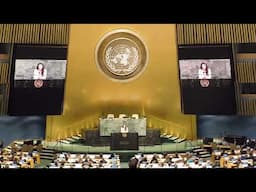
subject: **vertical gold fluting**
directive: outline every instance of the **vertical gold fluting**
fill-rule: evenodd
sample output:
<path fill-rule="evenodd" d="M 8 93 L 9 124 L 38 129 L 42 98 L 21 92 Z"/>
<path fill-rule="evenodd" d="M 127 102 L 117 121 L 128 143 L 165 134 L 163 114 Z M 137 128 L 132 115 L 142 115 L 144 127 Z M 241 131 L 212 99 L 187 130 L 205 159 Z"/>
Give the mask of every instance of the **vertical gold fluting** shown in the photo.
<path fill-rule="evenodd" d="M 178 25 L 180 26 L 177 26 L 176 32 L 177 34 L 176 39 L 177 37 L 177 42 L 178 44 L 182 44 L 183 42 L 183 30 L 182 25 Z"/>
<path fill-rule="evenodd" d="M 236 83 L 238 88 L 240 84 L 247 83 L 251 83 L 255 84 L 256 82 L 256 76 L 255 78 L 256 72 L 256 54 L 251 54 L 247 53 L 249 54 L 238 54 L 237 62 L 235 63 L 236 79 Z M 256 95 L 254 94 L 242 94 L 242 91 L 239 89 L 237 89 L 236 92 L 239 97 L 237 97 L 237 102 L 241 104 L 238 107 L 238 114 L 243 115 L 255 115 L 256 113 Z"/>
<path fill-rule="evenodd" d="M 220 25 L 219 24 L 215 24 L 216 36 L 217 36 L 216 40 L 216 44 L 218 42 L 221 42 L 221 36 L 220 29 Z"/>
<path fill-rule="evenodd" d="M 228 25 L 226 24 L 222 24 L 224 25 L 221 25 L 223 31 L 222 36 L 223 34 L 222 38 L 224 45 L 226 42 L 227 44 L 229 40 L 228 37 L 228 29 L 227 31 Z"/>
<path fill-rule="evenodd" d="M 250 24 L 251 28 L 250 26 L 251 36 L 251 41 L 249 42 L 256 42 L 256 25 L 252 25 L 252 27 Z"/>
<path fill-rule="evenodd" d="M 69 32 L 69 24 L 0 24 L 0 43 L 10 43 L 39 44 L 37 43 L 44 44 L 48 44 L 52 45 L 56 44 L 61 45 L 67 45 L 69 37 L 68 38 Z"/>
<path fill-rule="evenodd" d="M 202 33 L 200 25 L 198 25 L 194 26 L 195 30 L 194 28 L 195 33 L 198 38 L 198 43 L 201 44 L 202 44 Z"/>
<path fill-rule="evenodd" d="M 178 38 L 178 44 L 199 44 L 203 43 L 210 44 L 214 44 L 237 43 L 245 43 L 256 42 L 256 24 L 177 24 L 178 34 L 177 32 Z"/>
<path fill-rule="evenodd" d="M 8 91 L 8 84 L 9 86 L 8 79 L 8 75 L 10 74 L 10 70 L 9 65 L 8 63 L 0 63 L 0 84 L 1 86 L 5 86 L 7 91 Z M 8 105 L 7 107 L 8 99 L 7 101 L 8 94 L 5 94 L 6 91 L 4 91 L 4 87 L 2 88 L 4 92 L 0 95 L 1 104 L 0 107 L 0 113 L 1 115 L 5 115 L 7 111 L 7 109 Z"/>

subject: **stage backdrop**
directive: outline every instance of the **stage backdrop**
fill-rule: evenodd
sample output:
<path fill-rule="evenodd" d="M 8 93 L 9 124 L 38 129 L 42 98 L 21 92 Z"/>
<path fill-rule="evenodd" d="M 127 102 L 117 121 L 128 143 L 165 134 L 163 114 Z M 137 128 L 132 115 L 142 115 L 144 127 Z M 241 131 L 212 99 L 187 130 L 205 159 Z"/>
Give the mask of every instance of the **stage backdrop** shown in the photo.
<path fill-rule="evenodd" d="M 70 26 L 70 35 L 68 51 L 68 60 L 67 75 L 64 102 L 64 111 L 62 116 L 47 116 L 47 123 L 46 140 L 53 140 L 67 137 L 81 132 L 85 129 L 98 127 L 100 117 L 110 113 L 117 115 L 120 113 L 125 113 L 129 115 L 133 113 L 137 113 L 144 115 L 148 118 L 147 126 L 153 128 L 160 128 L 162 132 L 172 133 L 181 137 L 185 137 L 189 139 L 196 138 L 195 120 L 195 116 L 191 115 L 185 115 L 181 113 L 180 94 L 178 72 L 177 49 L 175 24 L 75 24 Z M 138 34 L 143 40 L 148 48 L 149 56 L 149 62 L 144 72 L 137 78 L 131 81 L 122 83 L 110 80 L 97 68 L 95 57 L 95 52 L 98 41 L 107 33 L 116 29 L 128 29 Z"/>
<path fill-rule="evenodd" d="M 198 116 L 197 120 L 198 128 L 198 137 L 201 138 L 208 137 L 212 138 L 213 137 L 217 138 L 226 136 L 227 135 L 245 136 L 249 138 L 256 138 L 256 117 L 254 116 L 223 116 L 205 115 L 201 115 L 203 116 Z"/>
<path fill-rule="evenodd" d="M 4 143 L 4 147 L 5 146 L 9 144 L 15 140 L 34 139 L 44 139 L 45 137 L 46 118 L 43 116 L 1 116 L 0 119 L 0 141 L 1 139 Z"/>

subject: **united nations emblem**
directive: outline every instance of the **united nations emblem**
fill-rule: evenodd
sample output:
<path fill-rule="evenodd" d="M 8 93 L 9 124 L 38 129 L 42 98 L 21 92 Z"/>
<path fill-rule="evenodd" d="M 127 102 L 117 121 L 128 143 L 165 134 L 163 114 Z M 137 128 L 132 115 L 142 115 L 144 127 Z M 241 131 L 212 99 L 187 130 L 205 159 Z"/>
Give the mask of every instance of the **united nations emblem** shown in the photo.
<path fill-rule="evenodd" d="M 34 81 L 34 86 L 37 88 L 41 88 L 43 85 L 43 81 L 39 79 Z"/>
<path fill-rule="evenodd" d="M 113 79 L 120 80 L 128 80 L 132 78 L 141 74 L 146 65 L 147 61 L 147 51 L 145 46 L 141 39 L 135 34 L 129 31 L 125 30 L 116 30 L 110 33 L 109 33 L 102 38 L 97 47 L 96 54 L 96 58 L 97 64 L 99 68 L 104 74 Z"/>
<path fill-rule="evenodd" d="M 201 86 L 204 87 L 208 87 L 210 83 L 208 79 L 201 79 L 200 82 Z"/>

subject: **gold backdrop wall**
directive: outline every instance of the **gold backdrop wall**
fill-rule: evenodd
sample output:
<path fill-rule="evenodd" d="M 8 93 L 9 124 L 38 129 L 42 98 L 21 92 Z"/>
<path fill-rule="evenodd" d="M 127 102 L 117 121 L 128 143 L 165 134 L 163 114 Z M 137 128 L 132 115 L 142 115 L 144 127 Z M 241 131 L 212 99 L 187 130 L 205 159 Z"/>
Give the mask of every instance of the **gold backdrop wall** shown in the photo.
<path fill-rule="evenodd" d="M 67 75 L 65 92 L 64 111 L 62 116 L 48 116 L 46 138 L 48 141 L 67 137 L 77 133 L 81 133 L 88 128 L 96 128 L 98 124 L 98 118 L 109 113 L 119 114 L 124 113 L 128 114 L 137 113 L 148 117 L 148 127 L 156 128 L 160 128 L 162 132 L 172 133 L 178 136 L 190 139 L 195 139 L 196 135 L 195 116 L 181 114 L 179 82 L 178 77 L 177 49 L 176 36 L 176 29 L 174 24 L 90 24 L 75 24 L 70 26 L 70 39 L 68 51 L 68 60 Z M 105 77 L 99 70 L 96 65 L 95 56 L 95 51 L 97 43 L 104 34 L 113 30 L 122 28 L 131 30 L 138 34 L 144 41 L 149 50 L 149 62 L 144 72 L 137 79 L 123 83 L 113 81 Z"/>

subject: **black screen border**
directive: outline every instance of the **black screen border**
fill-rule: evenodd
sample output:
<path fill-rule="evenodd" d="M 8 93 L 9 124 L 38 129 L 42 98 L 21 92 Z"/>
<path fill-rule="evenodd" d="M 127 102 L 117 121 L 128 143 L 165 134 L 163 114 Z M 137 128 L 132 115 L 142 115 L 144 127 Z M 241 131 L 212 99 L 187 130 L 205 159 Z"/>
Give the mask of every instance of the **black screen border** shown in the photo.
<path fill-rule="evenodd" d="M 12 46 L 12 51 L 10 61 L 11 70 L 10 81 L 10 87 L 9 94 L 8 109 L 7 114 L 11 116 L 15 116 L 19 115 L 23 116 L 34 115 L 38 116 L 39 115 L 61 115 L 63 111 L 64 105 L 65 95 L 65 91 L 66 87 L 65 84 L 67 76 L 68 64 L 68 45 L 58 44 L 53 44 L 55 45 L 49 44 L 27 44 L 13 43 Z M 15 92 L 15 89 L 23 89 L 15 87 L 14 82 L 18 80 L 14 80 L 15 74 L 15 63 L 16 59 L 57 59 L 55 55 L 46 55 L 48 56 L 37 55 L 34 57 L 16 57 L 16 50 L 18 47 L 33 48 L 54 48 L 58 49 L 62 48 L 65 49 L 65 57 L 60 57 L 58 58 L 62 60 L 67 60 L 66 67 L 65 75 L 65 79 L 63 79 L 64 83 L 63 90 L 63 98 L 62 105 L 60 111 L 60 113 L 37 113 L 33 114 L 29 113 L 23 113 L 21 114 L 13 113 L 13 110 L 11 110 L 11 103 L 14 99 L 16 97 L 12 94 Z M 25 89 L 30 89 L 28 88 L 22 88 Z"/>
<path fill-rule="evenodd" d="M 233 115 L 237 113 L 236 105 L 235 92 L 234 78 L 235 80 L 234 62 L 235 64 L 234 57 L 235 59 L 234 54 L 234 44 L 230 43 L 225 43 L 227 44 L 178 44 L 177 47 L 177 60 L 178 70 L 179 84 L 180 92 L 181 112 L 185 114 L 204 115 L 216 115 L 214 114 L 195 113 L 185 113 L 184 108 L 182 81 L 184 81 L 184 79 L 181 79 L 180 74 L 180 69 L 179 62 L 180 60 L 189 59 L 230 59 L 231 75 L 231 79 L 226 79 L 224 80 L 229 80 L 233 82 L 232 86 L 233 92 L 234 101 L 235 109 L 234 113 L 230 114 Z M 195 49 L 200 47 L 201 48 L 207 48 L 205 47 L 212 48 L 217 48 L 215 49 L 227 47 L 229 50 L 229 57 L 218 57 L 220 58 L 211 55 L 208 57 L 202 57 L 182 58 L 180 54 L 180 49 L 183 48 L 193 48 Z M 228 115 L 224 113 L 223 115 Z M 193 79 L 189 79 L 189 80 L 193 80 Z M 195 79 L 195 80 L 199 80 L 197 79 Z"/>

